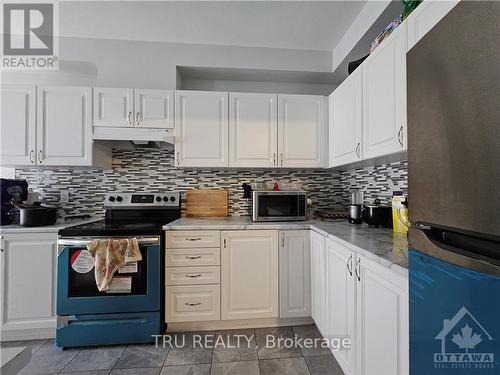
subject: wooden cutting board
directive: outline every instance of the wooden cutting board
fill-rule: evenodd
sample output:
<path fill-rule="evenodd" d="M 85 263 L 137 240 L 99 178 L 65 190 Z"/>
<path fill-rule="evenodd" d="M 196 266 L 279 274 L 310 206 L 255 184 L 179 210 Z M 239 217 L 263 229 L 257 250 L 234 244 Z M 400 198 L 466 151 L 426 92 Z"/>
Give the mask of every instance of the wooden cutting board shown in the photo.
<path fill-rule="evenodd" d="M 224 189 L 193 189 L 191 190 L 187 190 L 186 195 L 186 217 L 224 217 L 228 216 L 228 191 Z"/>

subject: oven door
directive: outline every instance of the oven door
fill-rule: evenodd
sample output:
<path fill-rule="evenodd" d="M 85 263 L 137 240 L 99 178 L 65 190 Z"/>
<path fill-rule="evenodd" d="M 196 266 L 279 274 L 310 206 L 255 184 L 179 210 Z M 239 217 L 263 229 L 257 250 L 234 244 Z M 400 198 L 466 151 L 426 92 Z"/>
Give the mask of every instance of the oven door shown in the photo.
<path fill-rule="evenodd" d="M 253 199 L 253 221 L 283 221 L 306 220 L 306 195 L 302 192 L 261 192 L 254 192 Z"/>
<path fill-rule="evenodd" d="M 79 258 L 90 239 L 59 239 L 59 247 L 57 281 L 57 315 L 119 313 L 156 311 L 160 310 L 160 238 L 154 236 L 146 238 L 138 238 L 140 251 L 142 255 L 142 260 L 129 265 L 115 273 L 114 278 L 118 277 L 120 281 L 115 289 L 105 292 L 99 292 L 95 282 L 94 268 L 89 259 L 79 259 Z"/>

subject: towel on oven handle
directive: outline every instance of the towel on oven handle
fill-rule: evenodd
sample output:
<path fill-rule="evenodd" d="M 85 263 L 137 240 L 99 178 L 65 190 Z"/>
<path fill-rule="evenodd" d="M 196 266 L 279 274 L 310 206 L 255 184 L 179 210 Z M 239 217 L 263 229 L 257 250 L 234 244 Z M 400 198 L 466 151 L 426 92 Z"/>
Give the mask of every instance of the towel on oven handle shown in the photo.
<path fill-rule="evenodd" d="M 120 239 L 94 240 L 87 244 L 87 248 L 94 258 L 95 270 L 95 278 L 98 290 L 100 291 L 104 291 L 108 290 L 112 279 L 116 271 L 127 263 L 142 260 L 142 256 L 139 250 L 138 240 L 135 237 L 130 239 Z"/>

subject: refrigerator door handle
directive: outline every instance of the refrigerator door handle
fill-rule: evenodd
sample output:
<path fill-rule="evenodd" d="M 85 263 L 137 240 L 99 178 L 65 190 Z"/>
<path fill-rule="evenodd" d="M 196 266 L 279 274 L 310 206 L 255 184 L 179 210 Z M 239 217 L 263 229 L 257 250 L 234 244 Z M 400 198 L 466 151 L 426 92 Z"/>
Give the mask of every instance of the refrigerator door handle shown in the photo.
<path fill-rule="evenodd" d="M 410 247 L 419 252 L 440 260 L 471 270 L 495 276 L 500 276 L 500 266 L 490 263 L 486 261 L 452 251 L 438 245 L 429 238 L 424 231 L 412 227 L 409 230 L 409 239 Z M 466 251 L 464 248 L 462 251 Z"/>

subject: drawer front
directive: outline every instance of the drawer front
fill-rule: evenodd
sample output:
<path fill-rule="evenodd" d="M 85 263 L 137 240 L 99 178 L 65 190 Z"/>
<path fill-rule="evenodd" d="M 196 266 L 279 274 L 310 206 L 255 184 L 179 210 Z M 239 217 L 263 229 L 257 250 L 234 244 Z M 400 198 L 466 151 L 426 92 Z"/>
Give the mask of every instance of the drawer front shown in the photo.
<path fill-rule="evenodd" d="M 166 298 L 165 302 L 166 320 L 167 323 L 172 322 L 206 321 L 211 320 L 220 320 L 220 285 L 191 285 L 189 286 L 170 286 L 166 287 Z"/>
<path fill-rule="evenodd" d="M 170 248 L 166 250 L 166 266 L 170 267 L 173 266 L 216 266 L 220 265 L 220 248 L 219 247 L 215 248 L 204 248 L 182 249 L 170 249 Z"/>
<path fill-rule="evenodd" d="M 165 285 L 188 285 L 211 284 L 220 284 L 220 266 L 209 266 L 207 267 L 170 267 L 166 268 Z"/>
<path fill-rule="evenodd" d="M 220 247 L 220 231 L 214 230 L 216 231 L 166 231 L 166 243 L 167 249 L 178 248 L 192 248 L 215 247 Z"/>

